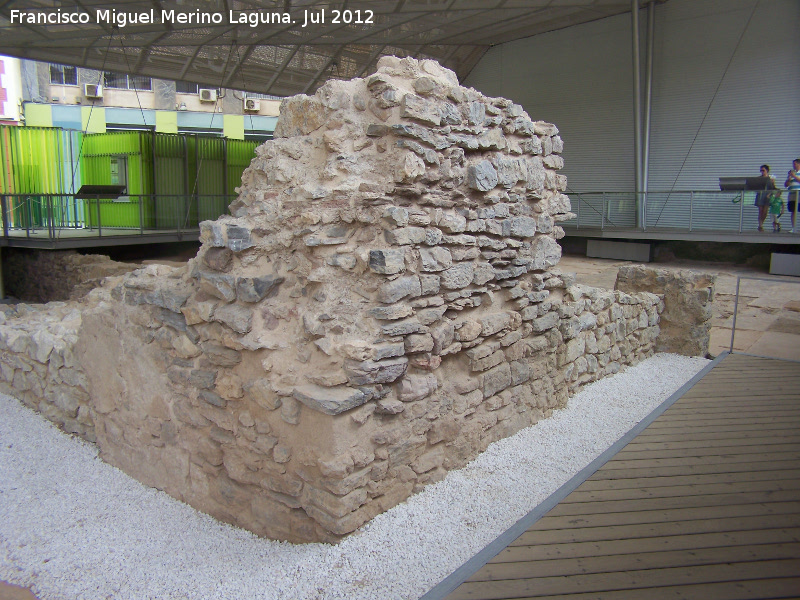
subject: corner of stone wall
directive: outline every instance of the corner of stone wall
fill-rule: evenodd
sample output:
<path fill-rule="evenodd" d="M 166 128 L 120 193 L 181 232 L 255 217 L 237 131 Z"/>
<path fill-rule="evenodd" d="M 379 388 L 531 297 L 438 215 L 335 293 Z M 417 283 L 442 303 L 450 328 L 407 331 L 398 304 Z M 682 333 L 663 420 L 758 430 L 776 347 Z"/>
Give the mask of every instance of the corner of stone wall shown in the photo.
<path fill-rule="evenodd" d="M 644 265 L 630 265 L 620 267 L 614 289 L 630 293 L 649 291 L 663 296 L 664 309 L 661 315 L 660 327 L 661 331 L 656 344 L 656 351 L 703 357 L 708 355 L 711 328 L 712 306 L 716 276 L 711 274 L 685 269 L 679 270 L 649 267 Z"/>

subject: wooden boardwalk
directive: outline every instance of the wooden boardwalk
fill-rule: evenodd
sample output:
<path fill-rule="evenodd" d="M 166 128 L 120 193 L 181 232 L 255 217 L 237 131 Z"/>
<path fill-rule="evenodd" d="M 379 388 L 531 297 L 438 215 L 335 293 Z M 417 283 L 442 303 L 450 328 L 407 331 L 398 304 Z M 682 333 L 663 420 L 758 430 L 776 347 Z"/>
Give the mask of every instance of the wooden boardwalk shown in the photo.
<path fill-rule="evenodd" d="M 508 545 L 490 547 L 425 596 L 425 600 L 476 600 L 537 598 L 562 599 L 604 598 L 625 599 L 693 598 L 708 600 L 768 598 L 800 598 L 800 363 L 733 354 L 719 360 L 707 374 L 593 474 Z"/>

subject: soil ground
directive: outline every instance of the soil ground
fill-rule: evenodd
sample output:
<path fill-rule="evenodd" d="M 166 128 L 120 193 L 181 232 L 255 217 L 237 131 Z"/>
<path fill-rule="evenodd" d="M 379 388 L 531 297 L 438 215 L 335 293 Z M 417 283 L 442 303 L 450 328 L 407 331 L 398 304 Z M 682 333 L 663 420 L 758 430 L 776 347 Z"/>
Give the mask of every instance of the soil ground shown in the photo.
<path fill-rule="evenodd" d="M 713 312 L 710 349 L 709 353 L 712 358 L 731 347 L 731 335 L 736 307 L 736 332 L 733 341 L 733 351 L 800 361 L 800 278 L 791 278 L 768 275 L 761 269 L 740 265 L 694 261 L 675 260 L 666 262 L 651 263 L 655 268 L 690 269 L 717 274 Z M 578 283 L 613 290 L 618 268 L 630 262 L 573 255 L 565 255 L 558 265 L 562 271 L 576 273 Z M 0 600 L 37 600 L 30 590 L 11 585 L 0 581 Z M 736 306 L 737 279 L 739 282 L 739 300 Z"/>

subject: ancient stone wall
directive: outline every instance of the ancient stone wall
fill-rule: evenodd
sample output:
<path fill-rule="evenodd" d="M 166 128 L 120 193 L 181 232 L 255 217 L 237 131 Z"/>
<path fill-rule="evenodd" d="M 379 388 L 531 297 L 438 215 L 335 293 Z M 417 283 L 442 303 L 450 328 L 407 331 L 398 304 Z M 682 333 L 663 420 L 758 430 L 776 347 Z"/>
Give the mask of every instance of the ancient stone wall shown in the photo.
<path fill-rule="evenodd" d="M 74 352 L 82 320 L 81 312 L 77 306 L 61 302 L 54 302 L 45 306 L 20 304 L 2 306 L 0 312 L 0 390 L 11 394 L 67 431 L 94 442 L 95 438 L 88 382 L 81 362 Z"/>
<path fill-rule="evenodd" d="M 135 270 L 139 265 L 117 262 L 104 255 L 80 254 L 72 250 L 65 251 L 39 250 L 9 248 L 3 250 L 3 280 L 6 294 L 26 302 L 41 303 L 79 299 L 98 286 L 105 277 L 114 276 Z"/>
<path fill-rule="evenodd" d="M 572 391 L 653 353 L 664 299 L 649 292 L 606 291 L 575 285 L 573 277 L 558 270 L 560 221 L 571 217 L 560 169 L 562 144 L 554 125 L 531 121 L 521 107 L 459 86 L 453 74 L 433 62 L 384 58 L 371 78 L 326 83 L 313 97 L 299 96 L 285 100 L 274 140 L 260 147 L 228 217 L 202 224 L 202 249 L 186 269 L 151 266 L 126 276 L 119 285 L 94 292 L 82 308 L 79 332 L 70 347 L 86 378 L 83 415 L 86 437 L 94 436 L 104 458 L 139 479 L 221 519 L 266 536 L 294 541 L 335 540 L 476 456 L 493 441 L 508 436 L 564 405 Z M 0 359 L 5 388 L 17 395 L 21 356 L 5 341 L 21 328 L 9 322 L 0 328 Z M 46 391 L 52 374 L 45 362 L 25 359 Z"/>
<path fill-rule="evenodd" d="M 661 331 L 656 346 L 656 351 L 675 353 L 691 356 L 706 356 L 709 350 L 712 310 L 712 304 L 714 297 L 715 275 L 689 270 L 676 271 L 660 268 L 647 268 L 641 265 L 622 266 L 618 272 L 615 289 L 630 293 L 645 291 L 653 292 L 664 297 L 667 308 L 661 315 L 660 324 Z"/>

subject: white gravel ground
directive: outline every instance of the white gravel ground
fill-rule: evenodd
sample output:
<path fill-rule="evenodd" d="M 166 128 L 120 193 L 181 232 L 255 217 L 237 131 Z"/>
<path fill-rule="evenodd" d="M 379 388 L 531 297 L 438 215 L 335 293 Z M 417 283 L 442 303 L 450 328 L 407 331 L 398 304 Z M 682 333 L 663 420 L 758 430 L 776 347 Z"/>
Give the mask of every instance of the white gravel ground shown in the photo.
<path fill-rule="evenodd" d="M 30 588 L 43 600 L 154 599 L 242 600 L 417 599 L 545 499 L 648 414 L 709 362 L 703 359 L 662 354 L 584 389 L 569 401 L 569 407 L 510 438 L 496 443 L 469 465 L 375 519 L 337 546 L 319 544 L 295 545 L 270 541 L 218 522 L 154 489 L 148 488 L 98 459 L 95 447 L 65 434 L 12 398 L 0 395 L 0 579 Z"/>

